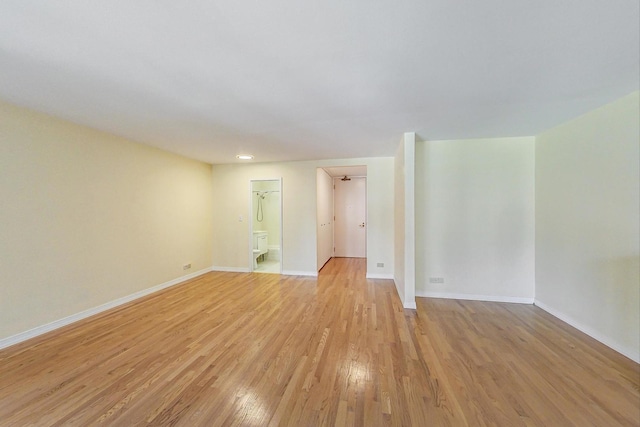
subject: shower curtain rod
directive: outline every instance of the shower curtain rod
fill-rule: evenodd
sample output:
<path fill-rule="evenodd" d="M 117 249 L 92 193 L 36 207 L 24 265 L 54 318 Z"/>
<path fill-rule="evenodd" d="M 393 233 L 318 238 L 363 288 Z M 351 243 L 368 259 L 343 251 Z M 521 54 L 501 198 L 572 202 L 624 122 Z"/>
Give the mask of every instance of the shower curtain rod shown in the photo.
<path fill-rule="evenodd" d="M 257 190 L 253 190 L 252 192 L 259 193 L 267 193 L 280 192 L 280 190 L 267 190 L 261 191 Z"/>

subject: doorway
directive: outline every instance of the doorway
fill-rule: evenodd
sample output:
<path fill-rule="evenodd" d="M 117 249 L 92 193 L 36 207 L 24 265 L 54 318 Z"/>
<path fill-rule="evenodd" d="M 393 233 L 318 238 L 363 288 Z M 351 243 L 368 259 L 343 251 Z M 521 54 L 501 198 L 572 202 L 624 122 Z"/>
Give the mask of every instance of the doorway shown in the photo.
<path fill-rule="evenodd" d="M 346 175 L 341 178 L 334 178 L 334 257 L 366 258 L 366 177 L 350 177 Z"/>
<path fill-rule="evenodd" d="M 317 169 L 316 191 L 317 201 L 316 233 L 317 239 L 317 268 L 319 272 L 332 257 L 349 257 L 366 258 L 367 214 L 366 189 L 367 171 L 367 165 L 355 166 L 322 167 Z"/>
<path fill-rule="evenodd" d="M 281 274 L 282 268 L 282 179 L 272 179 L 270 180 L 251 180 L 250 191 L 251 205 L 250 255 L 250 270 L 254 272 Z"/>

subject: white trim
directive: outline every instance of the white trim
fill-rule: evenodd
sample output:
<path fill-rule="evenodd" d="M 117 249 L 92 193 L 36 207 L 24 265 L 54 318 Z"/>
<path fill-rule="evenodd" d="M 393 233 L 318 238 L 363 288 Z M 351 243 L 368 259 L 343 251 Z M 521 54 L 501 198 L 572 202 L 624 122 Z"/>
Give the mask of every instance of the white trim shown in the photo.
<path fill-rule="evenodd" d="M 293 271 L 283 270 L 281 274 L 283 275 L 296 276 L 305 276 L 316 277 L 318 276 L 318 272 L 312 271 Z"/>
<path fill-rule="evenodd" d="M 103 304 L 63 318 L 34 328 L 0 340 L 0 349 L 8 347 L 68 325 L 138 299 L 151 294 L 178 284 L 201 275 L 210 272 L 212 268 L 206 268 L 201 270 L 146 289 L 134 293 Z"/>
<path fill-rule="evenodd" d="M 397 293 L 401 301 L 404 299 L 404 288 L 399 286 L 398 284 L 398 280 L 397 280 L 394 275 L 394 282 L 396 290 Z"/>
<path fill-rule="evenodd" d="M 415 310 L 417 309 L 417 305 L 415 301 L 408 301 L 403 303 L 403 307 L 406 309 L 411 309 Z"/>
<path fill-rule="evenodd" d="M 598 341 L 610 348 L 636 362 L 636 363 L 640 363 L 640 353 L 615 342 L 610 338 L 576 320 L 570 316 L 543 303 L 536 299 L 534 304 L 541 309 Z"/>
<path fill-rule="evenodd" d="M 393 274 L 373 273 L 367 273 L 366 275 L 366 279 L 387 279 L 394 280 L 394 278 Z"/>
<path fill-rule="evenodd" d="M 391 279 L 394 280 L 395 288 L 399 298 L 402 302 L 404 310 L 405 309 L 411 309 L 415 310 L 417 309 L 417 305 L 415 299 L 407 301 L 403 301 L 405 296 L 400 294 L 401 289 L 399 288 L 395 279 L 396 278 Z"/>
<path fill-rule="evenodd" d="M 462 294 L 438 292 L 423 291 L 417 290 L 416 292 L 416 296 L 420 297 L 448 299 L 471 300 L 475 301 L 498 302 L 510 303 L 527 304 L 534 304 L 534 298 L 519 297 L 499 296 L 484 295 Z"/>
<path fill-rule="evenodd" d="M 210 271 L 229 272 L 245 273 L 249 273 L 251 269 L 244 267 L 230 267 L 218 266 L 215 266 L 211 267 Z"/>
<path fill-rule="evenodd" d="M 416 218 L 416 193 L 415 189 L 416 163 L 416 132 L 405 132 L 403 137 L 404 139 L 404 197 L 404 232 L 405 236 L 404 243 L 404 296 L 415 305 L 416 287 L 416 235 L 415 230 Z"/>

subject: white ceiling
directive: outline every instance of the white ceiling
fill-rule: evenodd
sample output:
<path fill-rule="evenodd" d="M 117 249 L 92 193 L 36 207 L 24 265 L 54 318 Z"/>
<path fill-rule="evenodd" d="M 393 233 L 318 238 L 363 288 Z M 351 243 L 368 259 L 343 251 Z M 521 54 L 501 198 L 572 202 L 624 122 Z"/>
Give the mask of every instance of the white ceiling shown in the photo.
<path fill-rule="evenodd" d="M 262 2 L 220 1 L 120 0 L 93 2 L 78 0 L 3 0 L 0 4 L 0 99 L 211 163 L 233 163 L 237 153 L 252 153 L 256 162 L 393 155 L 403 132 L 414 131 L 425 140 L 533 135 L 638 89 L 640 72 L 639 0 L 454 1 L 450 0 L 325 0 L 321 1 L 275 0 Z"/>

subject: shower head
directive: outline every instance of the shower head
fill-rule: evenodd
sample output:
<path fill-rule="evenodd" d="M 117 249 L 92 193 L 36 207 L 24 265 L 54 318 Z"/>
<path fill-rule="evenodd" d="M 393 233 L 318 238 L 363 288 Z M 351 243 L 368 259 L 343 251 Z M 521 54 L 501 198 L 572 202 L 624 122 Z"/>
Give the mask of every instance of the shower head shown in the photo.
<path fill-rule="evenodd" d="M 349 181 L 352 179 L 350 178 L 346 175 L 342 178 L 341 177 L 341 181 Z"/>

